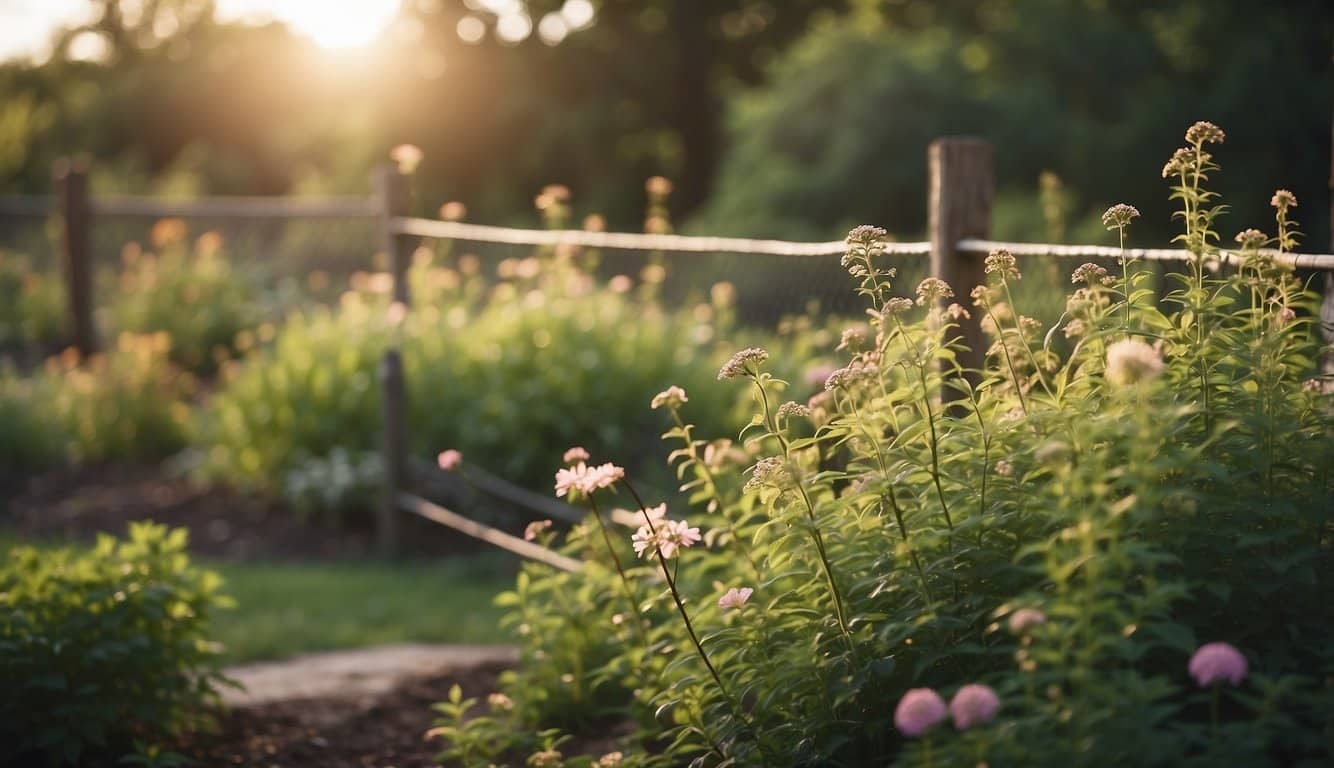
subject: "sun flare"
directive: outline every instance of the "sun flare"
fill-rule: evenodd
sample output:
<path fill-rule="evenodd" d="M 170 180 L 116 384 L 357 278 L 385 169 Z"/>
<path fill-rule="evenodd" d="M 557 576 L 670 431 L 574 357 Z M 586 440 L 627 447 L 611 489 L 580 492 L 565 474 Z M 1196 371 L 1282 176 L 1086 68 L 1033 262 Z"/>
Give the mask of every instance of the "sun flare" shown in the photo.
<path fill-rule="evenodd" d="M 232 15 L 254 18 L 267 18 L 285 23 L 298 33 L 311 39 L 325 49 L 347 49 L 363 47 L 373 43 L 395 17 L 399 4 L 388 0 L 288 0 L 222 0 L 218 9 Z"/>

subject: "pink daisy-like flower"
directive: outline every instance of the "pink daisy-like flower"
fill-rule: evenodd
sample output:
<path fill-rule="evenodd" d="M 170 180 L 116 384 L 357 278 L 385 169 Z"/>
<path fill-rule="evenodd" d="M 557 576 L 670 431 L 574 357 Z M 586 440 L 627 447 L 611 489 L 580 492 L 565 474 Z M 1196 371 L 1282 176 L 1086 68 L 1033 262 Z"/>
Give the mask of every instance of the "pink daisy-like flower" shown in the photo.
<path fill-rule="evenodd" d="M 724 610 L 731 609 L 738 609 L 745 605 L 753 593 L 753 589 L 748 587 L 738 588 L 733 587 L 729 589 L 718 601 L 719 608 Z"/>
<path fill-rule="evenodd" d="M 573 490 L 588 495 L 601 488 L 609 487 L 624 476 L 624 469 L 610 463 L 605 463 L 596 467 L 591 467 L 581 461 L 573 466 L 558 470 L 555 476 L 555 492 L 557 497 L 565 496 Z"/>
<path fill-rule="evenodd" d="M 1213 642 L 1201 646 L 1192 656 L 1188 665 L 1188 671 L 1201 687 L 1206 687 L 1225 680 L 1235 686 L 1239 685 L 1248 673 L 1248 665 L 1246 659 L 1238 649 L 1226 642 Z"/>
<path fill-rule="evenodd" d="M 655 551 L 659 548 L 660 536 L 660 532 L 651 528 L 647 524 L 639 528 L 632 536 L 632 545 L 637 556 L 642 557 L 646 557 L 646 552 L 651 552 Z"/>
<path fill-rule="evenodd" d="M 578 446 L 574 446 L 565 451 L 563 458 L 563 463 L 570 465 L 580 462 L 586 462 L 590 457 L 588 451 L 582 447 Z"/>
<path fill-rule="evenodd" d="M 632 536 L 632 543 L 637 556 L 646 557 L 655 552 L 661 553 L 662 557 L 669 559 L 675 556 L 680 549 L 688 548 L 702 539 L 698 527 L 690 527 L 684 520 L 668 520 L 662 519 L 655 525 L 643 525 Z M 661 510 L 665 513 L 665 505 L 660 505 Z"/>
<path fill-rule="evenodd" d="M 461 464 L 463 456 L 460 451 L 453 449 L 448 449 L 438 454 L 437 461 L 439 468 L 446 471 L 453 471 Z"/>
<path fill-rule="evenodd" d="M 987 686 L 979 684 L 968 684 L 959 689 L 950 702 L 949 708 L 956 730 L 963 731 L 975 726 L 989 722 L 994 718 L 1000 707 L 1000 701 L 996 693 Z"/>
<path fill-rule="evenodd" d="M 701 540 L 701 535 L 698 527 L 691 527 L 685 520 L 669 520 L 664 523 L 665 532 L 664 537 L 666 544 L 674 545 L 671 554 L 664 552 L 665 556 L 670 557 L 675 554 L 676 548 L 688 548 Z"/>
<path fill-rule="evenodd" d="M 897 705 L 894 716 L 895 725 L 906 737 L 918 737 L 947 717 L 947 708 L 945 702 L 934 690 L 927 688 L 916 688 L 906 692 Z"/>

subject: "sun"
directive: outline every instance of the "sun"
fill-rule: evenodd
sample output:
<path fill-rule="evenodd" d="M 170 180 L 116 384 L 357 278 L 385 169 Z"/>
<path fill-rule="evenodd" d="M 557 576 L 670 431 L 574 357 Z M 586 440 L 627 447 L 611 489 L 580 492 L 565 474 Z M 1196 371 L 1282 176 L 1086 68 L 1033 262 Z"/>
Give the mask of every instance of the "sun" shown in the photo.
<path fill-rule="evenodd" d="M 218 5 L 219 15 L 255 19 L 267 18 L 285 23 L 298 33 L 311 39 L 325 49 L 349 49 L 367 46 L 375 41 L 397 14 L 399 4 L 393 0 L 221 0 Z"/>

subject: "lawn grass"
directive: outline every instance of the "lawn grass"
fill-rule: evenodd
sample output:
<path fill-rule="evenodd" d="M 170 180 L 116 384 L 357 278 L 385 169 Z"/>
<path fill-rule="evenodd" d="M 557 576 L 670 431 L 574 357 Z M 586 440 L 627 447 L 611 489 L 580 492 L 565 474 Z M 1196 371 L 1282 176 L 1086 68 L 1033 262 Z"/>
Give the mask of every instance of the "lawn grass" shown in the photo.
<path fill-rule="evenodd" d="M 238 603 L 236 609 L 216 612 L 214 619 L 215 637 L 224 645 L 228 662 L 276 659 L 304 652 L 403 642 L 477 643 L 506 642 L 498 624 L 502 611 L 491 603 L 496 593 L 513 587 L 515 566 L 511 561 L 489 554 L 430 561 L 281 563 L 200 561 L 225 579 L 224 591 Z"/>
<path fill-rule="evenodd" d="M 491 603 L 496 594 L 513 586 L 517 565 L 513 559 L 495 552 L 433 560 L 245 562 L 193 558 L 194 565 L 218 572 L 225 580 L 223 592 L 236 600 L 236 608 L 214 612 L 212 637 L 224 645 L 226 663 L 279 659 L 306 652 L 408 642 L 464 643 L 499 643 L 509 641 L 497 625 L 502 611 Z M 26 542 L 0 529 L 0 553 L 22 544 L 54 549 L 60 542 Z"/>

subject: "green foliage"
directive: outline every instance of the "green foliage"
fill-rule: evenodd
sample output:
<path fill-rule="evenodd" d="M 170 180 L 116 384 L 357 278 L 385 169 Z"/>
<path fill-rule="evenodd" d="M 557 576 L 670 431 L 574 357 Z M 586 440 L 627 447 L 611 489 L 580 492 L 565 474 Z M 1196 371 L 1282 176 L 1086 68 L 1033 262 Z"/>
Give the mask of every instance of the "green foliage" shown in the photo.
<path fill-rule="evenodd" d="M 1037 242 L 1050 239 L 1036 229 L 1017 230 L 1015 203 L 1042 196 L 1044 171 L 1058 173 L 1064 185 L 1066 236 L 1078 243 L 1096 231 L 1097 215 L 1115 198 L 1139 200 L 1146 217 L 1137 228 L 1138 243 L 1160 243 L 1171 234 L 1170 210 L 1154 187 L 1160 160 L 1148 147 L 1161 146 L 1195 114 L 1207 109 L 1239 139 L 1267 150 L 1234 157 L 1216 186 L 1252 218 L 1262 215 L 1265 200 L 1245 197 L 1249 188 L 1285 180 L 1303 200 L 1323 200 L 1328 186 L 1324 167 L 1305 158 L 1326 156 L 1329 145 L 1329 109 L 1302 99 L 1301 93 L 1330 91 L 1329 43 L 1334 13 L 1322 0 L 1293 0 L 1271 14 L 1258 14 L 1249 3 L 1181 0 L 1139 4 L 1029 0 L 986 5 L 963 1 L 858 2 L 860 10 L 814 29 L 775 58 L 765 84 L 734 97 L 729 114 L 730 149 L 721 159 L 714 193 L 693 225 L 701 232 L 822 239 L 862 221 L 880 221 L 893 233 L 912 238 L 925 230 L 926 146 L 940 135 L 977 135 L 996 146 L 997 217 L 993 225 L 999 240 L 1017 234 Z M 1325 217 L 1310 217 L 1316 242 L 1329 242 Z M 1039 224 L 1035 204 L 1026 218 Z"/>
<path fill-rule="evenodd" d="M 193 388 L 192 379 L 176 370 L 167 360 L 168 339 L 165 335 L 137 336 L 122 334 L 113 350 L 81 361 L 73 349 L 48 360 L 42 370 L 25 379 L 0 370 L 0 411 L 13 415 L 0 426 L 0 455 L 28 468 L 57 460 L 88 464 L 119 459 L 160 459 L 181 449 L 185 443 L 186 407 L 183 401 Z"/>
<path fill-rule="evenodd" d="M 111 313 L 115 326 L 122 331 L 145 334 L 165 332 L 171 339 L 170 359 L 186 369 L 198 373 L 208 373 L 238 351 L 238 336 L 256 323 L 258 315 L 251 285 L 233 270 L 222 251 L 220 237 L 211 232 L 199 238 L 192 254 L 185 238 L 184 221 L 169 219 L 157 222 L 153 233 L 161 255 L 134 252 L 134 258 L 128 259 L 118 278 Z"/>
<path fill-rule="evenodd" d="M 0 251 L 0 345 L 41 344 L 54 344 L 64 337 L 65 294 L 59 278 L 52 273 L 36 271 L 27 259 Z"/>
<path fill-rule="evenodd" d="M 960 371 L 959 307 L 939 281 L 920 284 L 918 303 L 894 295 L 877 227 L 853 229 L 845 263 L 871 308 L 871 332 L 844 336 L 847 363 L 807 405 L 794 404 L 763 349 L 739 351 L 720 373 L 749 389 L 757 405 L 742 448 L 703 440 L 685 418 L 694 402 L 670 406 L 672 461 L 691 498 L 690 521 L 703 531 L 703 546 L 691 546 L 690 524 L 645 514 L 634 539 L 648 559 L 635 558 L 628 533 L 594 515 L 559 546 L 585 563 L 577 574 L 530 566 L 502 602 L 523 644 L 524 666 L 505 683 L 514 707 L 498 714 L 515 729 L 579 728 L 607 717 L 629 718 L 639 726 L 623 745 L 639 759 L 702 765 L 1319 765 L 1334 759 L 1328 734 L 1334 720 L 1331 514 L 1334 417 L 1328 382 L 1312 378 L 1320 342 L 1311 319 L 1315 304 L 1283 262 L 1294 229 L 1284 193 L 1274 195 L 1278 238 L 1242 236 L 1243 248 L 1221 251 L 1207 146 L 1222 141 L 1221 131 L 1204 123 L 1193 126 L 1167 177 L 1182 208 L 1188 270 L 1157 303 L 1142 265 L 1123 261 L 1119 276 L 1094 265 L 1081 266 L 1063 318 L 1071 349 L 1058 354 L 1046 325 L 1019 314 L 1020 264 L 1006 251 L 993 252 L 971 308 L 992 343 L 980 371 Z M 909 690 L 931 687 L 950 699 L 968 684 L 985 684 L 999 697 L 1000 709 L 948 727 L 944 710 L 913 723 L 901 704 Z M 596 510 L 617 503 L 647 509 L 633 482 L 575 467 L 566 477 Z M 1188 663 L 1198 646 L 1217 641 L 1237 647 L 1250 669 L 1232 682 L 1200 682 Z M 1108 229 L 1124 231 L 1138 212 L 1118 206 L 1105 215 Z"/>
<path fill-rule="evenodd" d="M 209 641 L 209 620 L 214 610 L 229 605 L 219 593 L 220 579 L 214 574 L 192 568 L 185 553 L 185 532 L 141 522 L 132 526 L 126 541 L 104 536 L 90 552 L 14 547 L 0 570 L 0 680 L 7 695 L 0 697 L 0 759 L 7 762 L 40 759 L 51 765 L 91 765 L 135 752 L 160 760 L 159 750 L 144 746 L 203 724 L 203 705 L 217 703 L 217 686 L 224 682 L 217 664 L 218 647 Z"/>
<path fill-rule="evenodd" d="M 242 483 L 273 487 L 311 458 L 327 457 L 335 449 L 374 451 L 381 418 L 377 369 L 382 352 L 392 343 L 400 345 L 405 363 L 412 440 L 417 453 L 431 455 L 446 447 L 461 449 L 469 460 L 511 480 L 539 488 L 550 487 L 548 457 L 552 447 L 582 442 L 595 451 L 616 452 L 643 468 L 661 464 L 652 418 L 643 412 L 652 395 L 683 375 L 695 389 L 703 418 L 711 424 L 732 424 L 736 397 L 706 372 L 722 336 L 729 333 L 726 305 L 713 303 L 678 311 L 665 310 L 653 297 L 653 284 L 641 285 L 633 294 L 596 286 L 588 275 L 547 254 L 504 267 L 505 279 L 487 289 L 473 271 L 418 264 L 412 274 L 416 304 L 401 323 L 392 322 L 384 296 L 375 290 L 384 275 L 353 278 L 362 291 L 345 294 L 338 307 L 291 313 L 270 347 L 224 370 L 223 384 L 208 405 L 199 436 L 209 473 Z M 589 399 L 601 403 L 597 414 L 575 407 Z"/>

